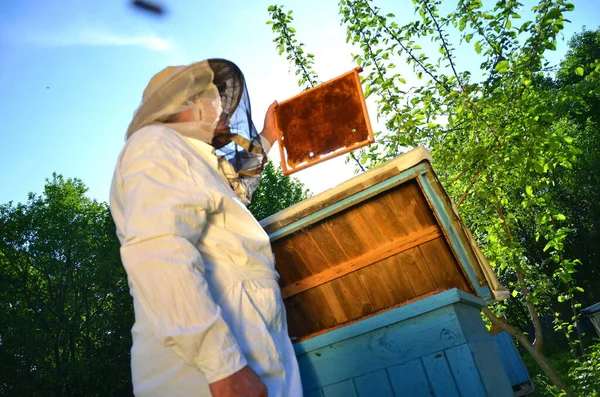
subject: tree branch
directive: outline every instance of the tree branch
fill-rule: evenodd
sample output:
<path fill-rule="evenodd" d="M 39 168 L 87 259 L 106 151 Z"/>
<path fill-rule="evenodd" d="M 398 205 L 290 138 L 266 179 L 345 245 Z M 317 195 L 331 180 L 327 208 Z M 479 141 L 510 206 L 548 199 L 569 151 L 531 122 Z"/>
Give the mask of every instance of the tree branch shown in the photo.
<path fill-rule="evenodd" d="M 450 65 L 454 75 L 456 78 L 461 90 L 464 90 L 462 82 L 456 70 L 454 63 L 452 59 L 451 52 L 447 43 L 443 35 L 443 31 L 431 9 L 428 4 L 427 0 L 423 0 L 423 4 L 426 10 L 432 19 L 436 27 L 436 31 L 441 41 L 442 47 L 444 49 L 446 57 Z"/>
<path fill-rule="evenodd" d="M 482 310 L 485 315 L 489 318 L 493 325 L 495 325 L 506 331 L 519 341 L 522 345 L 542 369 L 549 378 L 553 384 L 565 392 L 568 397 L 576 397 L 573 393 L 568 390 L 568 386 L 559 374 L 554 370 L 552 366 L 541 352 L 536 348 L 533 345 L 524 334 L 514 327 L 494 314 L 486 307 L 482 308 Z"/>
<path fill-rule="evenodd" d="M 382 17 L 374 10 L 371 7 L 367 1 L 365 1 L 365 5 L 372 16 L 378 20 L 383 28 L 396 42 L 409 57 L 411 59 L 428 75 L 438 84 L 443 87 L 447 92 L 451 92 L 451 88 L 445 83 L 441 81 L 419 60 L 412 52 L 409 48 L 405 46 L 400 38 L 393 32 L 389 28 L 387 24 L 383 23 Z"/>
<path fill-rule="evenodd" d="M 483 171 L 483 167 L 480 167 L 476 172 L 472 178 L 467 188 L 460 198 L 456 205 L 457 208 L 460 208 L 461 205 L 470 191 L 473 186 L 479 179 L 482 171 Z"/>

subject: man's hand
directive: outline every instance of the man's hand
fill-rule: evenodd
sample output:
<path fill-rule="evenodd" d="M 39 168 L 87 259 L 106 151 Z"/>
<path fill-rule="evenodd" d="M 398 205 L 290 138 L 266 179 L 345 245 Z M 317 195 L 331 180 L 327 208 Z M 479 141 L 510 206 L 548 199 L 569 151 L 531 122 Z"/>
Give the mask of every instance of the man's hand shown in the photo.
<path fill-rule="evenodd" d="M 209 385 L 213 397 L 268 397 L 268 392 L 266 387 L 257 375 L 249 366 L 246 366 L 230 376 L 213 383 Z"/>
<path fill-rule="evenodd" d="M 277 138 L 277 134 L 275 124 L 275 110 L 278 106 L 278 102 L 274 101 L 269 107 L 267 111 L 265 116 L 264 125 L 261 135 L 267 139 L 272 145 Z"/>

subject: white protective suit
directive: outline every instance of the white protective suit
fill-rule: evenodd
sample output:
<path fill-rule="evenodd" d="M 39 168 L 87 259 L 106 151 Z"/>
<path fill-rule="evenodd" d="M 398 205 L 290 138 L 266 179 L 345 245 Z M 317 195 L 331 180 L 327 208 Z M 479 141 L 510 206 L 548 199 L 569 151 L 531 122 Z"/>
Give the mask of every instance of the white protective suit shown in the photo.
<path fill-rule="evenodd" d="M 302 392 L 297 362 L 287 331 L 285 312 L 278 284 L 269 238 L 231 187 L 213 147 L 206 142 L 178 132 L 167 124 L 156 123 L 145 126 L 131 134 L 118 160 L 111 189 L 111 208 L 121 246 L 121 258 L 127 273 L 135 311 L 135 323 L 132 329 L 133 344 L 131 357 L 134 392 L 136 396 L 210 396 L 208 385 L 233 374 L 247 365 L 251 366 L 268 388 L 270 397 L 286 396 L 299 397 Z"/>

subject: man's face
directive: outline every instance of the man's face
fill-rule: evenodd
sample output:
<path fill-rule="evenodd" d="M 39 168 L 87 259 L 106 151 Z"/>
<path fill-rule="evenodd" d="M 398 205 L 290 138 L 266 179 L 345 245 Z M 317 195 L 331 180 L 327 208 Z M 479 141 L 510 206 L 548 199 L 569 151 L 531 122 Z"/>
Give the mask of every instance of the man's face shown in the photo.
<path fill-rule="evenodd" d="M 217 135 L 226 134 L 230 133 L 230 129 L 228 123 L 228 118 L 226 113 L 222 111 L 217 124 L 214 135 L 216 136 Z"/>

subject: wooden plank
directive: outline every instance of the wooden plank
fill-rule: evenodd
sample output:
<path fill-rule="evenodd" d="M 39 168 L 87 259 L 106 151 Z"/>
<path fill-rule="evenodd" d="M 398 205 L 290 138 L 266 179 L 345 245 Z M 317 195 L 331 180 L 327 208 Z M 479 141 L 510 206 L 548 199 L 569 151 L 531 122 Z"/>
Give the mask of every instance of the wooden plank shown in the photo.
<path fill-rule="evenodd" d="M 419 247 L 424 257 L 438 287 L 443 288 L 453 288 L 455 287 L 467 292 L 472 292 L 472 288 L 468 285 L 461 269 L 453 257 L 443 236 L 420 245 Z"/>
<path fill-rule="evenodd" d="M 516 373 L 512 367 L 510 358 L 509 358 L 506 350 L 503 345 L 503 341 L 499 340 L 495 334 L 491 335 L 494 345 L 495 345 L 498 356 L 507 375 L 512 386 L 522 383 L 523 382 L 515 382 L 516 377 L 517 379 Z"/>
<path fill-rule="evenodd" d="M 441 232 L 437 226 L 431 226 L 418 232 L 413 233 L 409 236 L 401 237 L 362 255 L 356 258 L 352 259 L 330 268 L 318 274 L 312 275 L 296 282 L 292 284 L 284 285 L 282 289 L 282 294 L 284 298 L 289 297 L 333 280 L 372 264 L 377 261 L 387 258 L 411 248 L 441 237 Z"/>
<path fill-rule="evenodd" d="M 304 230 L 297 233 L 289 239 L 295 250 L 297 256 L 301 257 L 305 265 L 308 267 L 310 274 L 318 274 L 329 268 L 329 263 L 311 236 L 309 230 Z"/>
<path fill-rule="evenodd" d="M 309 267 L 312 272 L 324 271 L 332 261 L 343 262 L 347 257 L 329 230 L 319 224 L 312 227 L 304 232 L 293 237 L 293 244 Z M 337 287 L 328 286 L 320 289 L 319 294 L 322 298 L 321 302 L 317 304 L 309 293 L 305 299 L 309 300 L 302 305 L 310 308 L 310 314 L 305 314 L 310 317 L 308 322 L 311 329 L 310 333 L 316 332 L 350 320 L 360 307 L 355 308 L 355 310 L 348 310 L 344 290 L 353 286 Z M 368 298 L 362 289 L 362 285 L 355 285 L 362 294 L 358 295 L 354 292 L 349 296 L 364 296 L 368 304 Z M 322 238 L 321 244 L 315 243 L 315 235 Z M 322 315 L 328 317 L 323 324 L 319 319 Z M 339 252 L 333 253 L 336 244 Z M 325 248 L 326 255 L 320 247 Z M 300 298 L 298 302 L 301 302 L 304 298 Z M 301 336 L 307 335 L 304 332 Z M 298 309 L 305 310 L 303 307 Z"/>
<path fill-rule="evenodd" d="M 284 300 L 288 305 L 293 312 L 291 315 L 297 320 L 294 322 L 304 321 L 302 332 L 291 336 L 300 337 L 318 331 L 336 326 L 339 323 L 334 315 L 330 300 L 324 293 L 322 289 L 315 288 L 304 293 Z"/>
<path fill-rule="evenodd" d="M 373 312 L 373 306 L 370 301 L 368 296 L 356 274 L 349 274 L 344 277 L 334 280 L 317 288 L 323 290 L 328 299 L 328 302 L 336 319 L 339 324 L 364 316 Z"/>
<path fill-rule="evenodd" d="M 427 217 L 421 213 L 421 208 L 419 207 L 410 190 L 410 186 L 402 185 L 389 191 L 384 197 L 390 209 L 390 218 L 401 224 L 408 234 L 429 226 L 437 224 L 431 217 Z"/>
<path fill-rule="evenodd" d="M 433 211 L 429 205 L 418 183 L 414 180 L 413 180 L 405 184 L 405 185 L 415 201 L 419 210 L 415 212 L 416 215 L 422 224 L 426 225 L 433 224 L 437 224 Z"/>
<path fill-rule="evenodd" d="M 396 183 L 402 183 L 409 179 L 413 179 L 423 171 L 430 169 L 429 163 L 431 156 L 425 148 L 418 147 L 373 169 L 359 175 L 348 181 L 342 183 L 336 187 L 306 200 L 261 221 L 261 224 L 269 234 L 274 230 L 290 224 L 301 218 L 306 217 L 326 207 L 368 190 L 377 190 L 377 185 L 396 179 Z"/>
<path fill-rule="evenodd" d="M 347 322 L 349 319 L 344 308 L 344 303 L 342 302 L 343 296 L 339 297 L 337 291 L 333 289 L 332 285 L 328 284 L 323 284 L 313 289 L 320 291 L 324 298 L 324 303 L 329 306 L 332 314 L 335 320 L 335 325 L 338 325 Z M 312 291 L 312 289 L 300 294 L 301 297 L 305 293 Z M 324 328 L 319 329 L 323 330 Z"/>
<path fill-rule="evenodd" d="M 410 281 L 402 268 L 402 263 L 398 255 L 387 258 L 379 262 L 375 265 L 379 270 L 383 277 L 385 286 L 390 292 L 393 297 L 395 303 L 400 303 L 414 298 L 416 295 L 411 286 Z"/>
<path fill-rule="evenodd" d="M 343 246 L 338 241 L 334 233 L 336 232 L 342 235 L 346 233 L 346 230 L 338 230 L 333 232 L 325 225 L 325 221 L 313 226 L 309 229 L 307 231 L 326 261 L 329 267 L 339 264 L 349 259 L 348 255 L 347 255 Z"/>
<path fill-rule="evenodd" d="M 367 201 L 349 211 L 347 215 L 351 222 L 351 226 L 359 238 L 363 241 L 367 251 L 371 250 L 391 240 L 391 235 L 385 233 L 385 230 L 381 228 L 379 222 L 374 222 L 374 219 L 377 219 L 377 214 L 370 210 L 370 201 Z"/>
<path fill-rule="evenodd" d="M 460 268 L 468 285 L 473 288 L 476 295 L 489 299 L 492 296 L 489 289 L 481 286 L 487 284 L 481 266 L 487 267 L 486 272 L 489 270 L 491 279 L 496 280 L 492 270 L 483 257 L 479 258 L 478 255 L 482 255 L 477 247 L 472 246 L 477 243 L 470 237 L 470 233 L 467 231 L 455 210 L 447 194 L 439 183 L 432 169 L 431 172 L 420 175 L 418 179 L 419 184 L 429 204 L 433 208 L 439 223 L 444 232 L 445 240 L 449 243 L 452 254 L 461 265 Z M 504 288 L 500 286 L 500 291 Z M 505 289 L 502 293 L 506 294 Z"/>
<path fill-rule="evenodd" d="M 342 382 L 324 387 L 322 390 L 324 397 L 358 397 L 352 381 L 351 379 Z"/>
<path fill-rule="evenodd" d="M 301 305 L 305 302 L 304 301 L 295 297 L 288 299 L 284 300 L 284 304 L 286 309 L 286 316 L 288 329 L 288 333 L 292 341 L 296 340 L 315 331 L 309 325 L 309 321 L 306 316 L 306 312 Z"/>
<path fill-rule="evenodd" d="M 394 393 L 390 384 L 386 370 L 379 370 L 379 371 L 368 373 L 353 379 L 355 387 L 358 397 L 370 397 L 374 396 L 383 397 L 394 397 Z"/>
<path fill-rule="evenodd" d="M 460 393 L 463 396 L 485 396 L 486 393 L 481 380 L 477 366 L 472 357 L 468 344 L 465 344 L 445 350 L 445 353 L 449 366 L 455 380 Z"/>
<path fill-rule="evenodd" d="M 433 392 L 436 397 L 461 397 L 458 390 L 452 373 L 450 369 L 446 358 L 443 351 L 431 354 L 421 357 L 422 362 Z"/>
<path fill-rule="evenodd" d="M 409 234 L 408 230 L 404 227 L 403 223 L 399 220 L 403 217 L 397 218 L 392 215 L 392 209 L 386 199 L 387 192 L 374 197 L 364 203 L 359 209 L 361 215 L 365 218 L 369 225 L 368 231 L 369 230 L 375 229 L 382 235 L 384 239 L 389 241 L 394 239 L 399 236 L 405 236 Z"/>
<path fill-rule="evenodd" d="M 424 369 L 420 359 L 415 359 L 404 364 L 387 368 L 388 373 L 391 385 L 394 391 L 394 395 L 399 397 L 404 396 L 418 397 L 425 396 L 433 396 L 433 392 L 431 388 Z"/>
<path fill-rule="evenodd" d="M 299 256 L 290 238 L 273 243 L 272 248 L 275 258 L 275 265 L 280 277 L 280 285 L 284 286 L 307 277 L 311 274 L 306 264 L 300 255 Z"/>
<path fill-rule="evenodd" d="M 394 306 L 397 303 L 394 299 L 394 295 L 388 287 L 378 267 L 376 266 L 368 266 L 361 269 L 356 272 L 362 283 L 368 296 L 373 308 L 373 311 L 377 311 Z"/>
<path fill-rule="evenodd" d="M 478 368 L 486 393 L 486 397 L 503 397 L 512 395 L 512 387 L 495 350 L 492 342 L 490 340 L 486 341 L 470 341 L 469 346 L 474 360 Z"/>
<path fill-rule="evenodd" d="M 348 258 L 353 258 L 363 254 L 368 251 L 367 250 L 364 240 L 360 238 L 353 222 L 353 217 L 349 215 L 353 208 L 344 212 L 335 215 L 322 223 L 325 228 L 329 231 L 343 249 Z"/>
<path fill-rule="evenodd" d="M 412 288 L 416 296 L 419 296 L 432 291 L 438 287 L 430 270 L 419 248 L 416 247 L 399 254 L 398 255 L 402 268 L 409 281 Z"/>
<path fill-rule="evenodd" d="M 309 230 L 314 241 L 319 241 L 318 245 L 323 255 L 330 264 L 338 264 L 348 260 L 348 257 L 341 245 L 338 242 L 335 236 L 324 223 L 326 222 L 322 222 Z M 337 323 L 341 323 L 349 321 L 353 317 L 349 317 L 348 310 L 344 307 L 347 303 L 343 302 L 339 296 L 339 292 L 331 286 L 320 288 L 324 298 L 324 305 L 328 306 Z M 360 294 L 366 302 L 371 307 L 368 295 L 364 295 L 362 285 L 357 285 Z M 338 235 L 343 235 L 348 234 L 343 231 L 341 233 L 338 229 Z M 324 329 L 323 327 L 317 331 Z"/>

